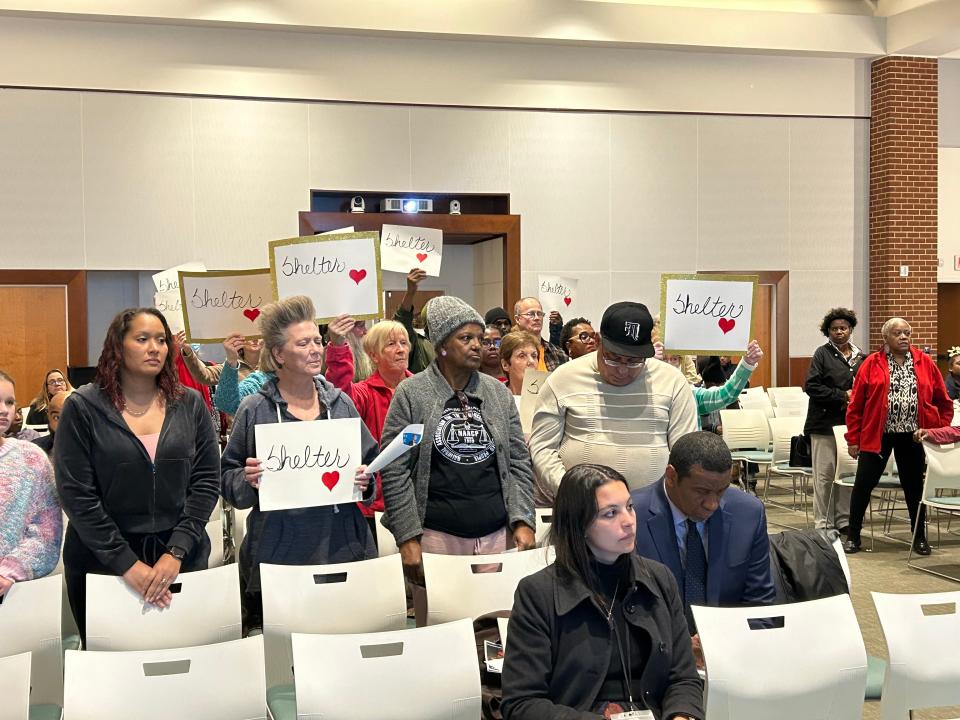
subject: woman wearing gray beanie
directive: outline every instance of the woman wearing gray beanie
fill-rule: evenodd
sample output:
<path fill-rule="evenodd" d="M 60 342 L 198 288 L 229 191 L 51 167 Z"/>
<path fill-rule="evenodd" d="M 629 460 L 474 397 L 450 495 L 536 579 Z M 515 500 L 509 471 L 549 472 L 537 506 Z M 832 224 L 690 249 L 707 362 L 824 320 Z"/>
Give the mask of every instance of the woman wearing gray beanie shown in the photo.
<path fill-rule="evenodd" d="M 400 549 L 405 572 L 417 585 L 422 585 L 421 551 L 443 554 L 483 554 L 500 552 L 514 546 L 521 550 L 534 547 L 533 474 L 514 399 L 501 381 L 479 372 L 482 358 L 483 318 L 463 300 L 448 295 L 430 299 L 427 310 L 429 336 L 436 349 L 436 358 L 424 371 L 400 383 L 387 413 L 381 443 L 384 448 L 409 424 L 424 423 L 424 439 L 420 445 L 381 472 L 385 510 L 384 525 L 391 530 Z"/>

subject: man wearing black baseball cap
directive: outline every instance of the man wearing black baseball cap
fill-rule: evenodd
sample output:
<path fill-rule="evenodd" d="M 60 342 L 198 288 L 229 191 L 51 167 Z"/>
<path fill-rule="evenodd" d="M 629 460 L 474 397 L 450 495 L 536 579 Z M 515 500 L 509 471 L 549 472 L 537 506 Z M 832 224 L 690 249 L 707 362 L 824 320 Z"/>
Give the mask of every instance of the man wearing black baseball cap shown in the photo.
<path fill-rule="evenodd" d="M 664 475 L 672 443 L 681 436 L 697 430 L 697 413 L 694 397 L 683 375 L 675 367 L 654 358 L 655 349 L 651 338 L 654 322 L 649 310 L 641 303 L 625 301 L 613 304 L 604 312 L 600 326 L 598 350 L 558 367 L 545 381 L 534 415 L 529 443 L 539 487 L 557 487 L 566 469 L 585 462 L 610 466 L 625 476 L 632 490 L 657 481 Z"/>

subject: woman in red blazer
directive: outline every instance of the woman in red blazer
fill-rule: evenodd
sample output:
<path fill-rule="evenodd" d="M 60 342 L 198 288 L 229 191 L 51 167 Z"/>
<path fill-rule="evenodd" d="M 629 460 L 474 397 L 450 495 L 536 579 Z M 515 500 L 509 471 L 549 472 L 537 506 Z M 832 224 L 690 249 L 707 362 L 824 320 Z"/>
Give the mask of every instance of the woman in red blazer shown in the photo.
<path fill-rule="evenodd" d="M 947 394 L 943 379 L 936 365 L 928 356 L 911 345 L 912 327 L 902 318 L 892 318 L 883 325 L 884 346 L 867 357 L 856 377 L 846 415 L 847 432 L 845 436 L 850 456 L 859 460 L 851 499 L 849 533 L 844 549 L 848 554 L 860 550 L 862 522 L 873 491 L 883 473 L 891 453 L 895 456 L 900 479 L 914 532 L 913 549 L 917 554 L 930 555 L 930 548 L 925 536 L 923 512 L 920 503 L 923 488 L 924 456 L 922 446 L 912 440 L 916 429 L 950 425 L 953 414 L 953 404 Z"/>

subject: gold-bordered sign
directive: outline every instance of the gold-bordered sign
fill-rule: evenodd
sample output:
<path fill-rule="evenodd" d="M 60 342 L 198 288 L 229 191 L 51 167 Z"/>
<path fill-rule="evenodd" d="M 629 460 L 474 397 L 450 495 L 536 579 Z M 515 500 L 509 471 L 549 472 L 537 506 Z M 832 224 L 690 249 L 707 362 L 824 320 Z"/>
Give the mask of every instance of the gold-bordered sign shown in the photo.
<path fill-rule="evenodd" d="M 200 272 L 192 271 L 178 271 L 178 283 L 186 335 L 189 342 L 206 343 L 223 342 L 231 333 L 238 332 L 249 338 L 260 338 L 258 319 L 261 307 L 274 300 L 272 276 L 269 268 L 243 270 L 224 270 Z M 236 279 L 234 283 L 222 282 L 226 279 Z M 206 293 L 196 298 L 195 293 Z M 201 306 L 195 304 L 199 298 Z"/>
<path fill-rule="evenodd" d="M 274 296 L 280 298 L 301 295 L 309 295 L 315 306 L 318 323 L 326 323 L 342 314 L 348 314 L 358 320 L 380 318 L 383 314 L 383 297 L 378 232 L 362 232 L 318 235 L 269 241 L 269 257 Z"/>
<path fill-rule="evenodd" d="M 753 336 L 753 309 L 756 304 L 759 282 L 757 275 L 698 274 L 662 274 L 661 279 L 660 302 L 660 335 L 667 354 L 720 355 L 743 354 Z"/>

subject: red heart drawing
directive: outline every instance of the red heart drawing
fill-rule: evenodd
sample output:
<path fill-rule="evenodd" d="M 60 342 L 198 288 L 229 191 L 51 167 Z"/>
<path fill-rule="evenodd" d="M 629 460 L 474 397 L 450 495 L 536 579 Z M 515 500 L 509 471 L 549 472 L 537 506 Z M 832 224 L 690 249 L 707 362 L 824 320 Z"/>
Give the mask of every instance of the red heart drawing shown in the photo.
<path fill-rule="evenodd" d="M 569 297 L 565 297 L 564 300 L 565 305 L 568 306 L 571 304 L 572 300 L 573 299 Z"/>
<path fill-rule="evenodd" d="M 423 253 L 418 253 L 416 256 L 419 262 L 423 262 L 427 259 L 428 255 L 429 254 Z"/>
<path fill-rule="evenodd" d="M 338 483 L 340 477 L 338 471 L 334 471 L 330 472 L 322 473 L 322 482 L 331 492 Z"/>
<path fill-rule="evenodd" d="M 353 269 L 349 271 L 349 276 L 357 285 L 367 276 L 367 271 L 364 269 L 356 270 L 358 269 Z"/>
<path fill-rule="evenodd" d="M 257 319 L 261 312 L 258 308 L 251 308 L 243 311 L 243 315 L 249 320 L 253 322 Z"/>
<path fill-rule="evenodd" d="M 734 328 L 736 324 L 735 320 L 731 318 L 720 318 L 718 322 L 719 327 L 725 335 Z"/>

